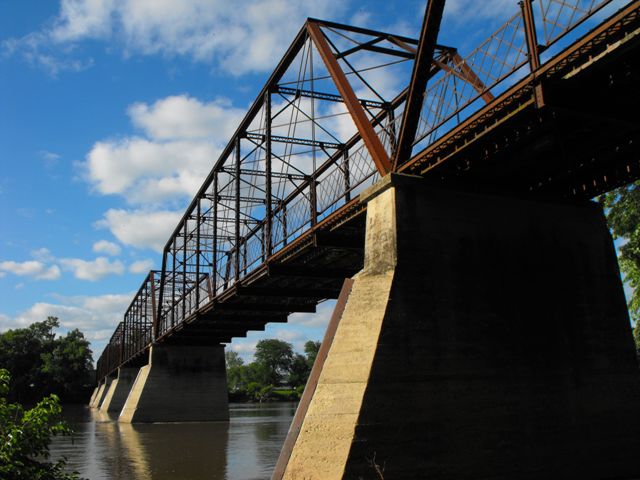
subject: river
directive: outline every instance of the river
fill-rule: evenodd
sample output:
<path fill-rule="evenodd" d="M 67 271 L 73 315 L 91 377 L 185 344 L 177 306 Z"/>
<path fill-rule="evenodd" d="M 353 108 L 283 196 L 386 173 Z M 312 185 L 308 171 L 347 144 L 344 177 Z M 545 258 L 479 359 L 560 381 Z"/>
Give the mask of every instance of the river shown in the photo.
<path fill-rule="evenodd" d="M 270 478 L 295 411 L 297 403 L 265 403 L 261 404 L 230 404 L 230 422 L 190 423 L 123 424 L 117 422 L 117 416 L 108 416 L 87 407 L 71 405 L 64 408 L 64 418 L 75 431 L 73 438 L 55 437 L 51 445 L 52 460 L 62 456 L 68 457 L 68 469 L 78 471 L 82 477 L 92 480 L 141 480 L 145 479 L 162 480 L 197 480 L 202 479 L 249 480 Z"/>

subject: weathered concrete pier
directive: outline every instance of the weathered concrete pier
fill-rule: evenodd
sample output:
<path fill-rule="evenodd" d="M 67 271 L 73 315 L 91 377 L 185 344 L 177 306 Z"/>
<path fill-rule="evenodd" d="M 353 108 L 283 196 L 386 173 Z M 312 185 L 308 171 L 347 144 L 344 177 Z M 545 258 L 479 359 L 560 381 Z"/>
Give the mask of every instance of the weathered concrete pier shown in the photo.
<path fill-rule="evenodd" d="M 614 248 L 599 205 L 542 202 L 480 194 L 440 190 L 417 178 L 392 174 L 360 196 L 368 203 L 365 266 L 356 276 L 323 365 L 316 365 L 317 385 L 300 424 L 294 426 L 273 478 L 306 479 L 375 478 L 376 467 L 384 471 L 384 478 L 538 478 L 630 478 L 637 470 L 633 455 L 638 446 L 638 422 L 633 419 L 640 401 L 640 375 Z"/>

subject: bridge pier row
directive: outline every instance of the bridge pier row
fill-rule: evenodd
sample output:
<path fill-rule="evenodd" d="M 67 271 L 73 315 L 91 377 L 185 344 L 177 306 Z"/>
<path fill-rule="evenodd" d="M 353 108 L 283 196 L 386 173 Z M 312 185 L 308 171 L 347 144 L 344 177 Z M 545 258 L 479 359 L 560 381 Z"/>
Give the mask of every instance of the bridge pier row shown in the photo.
<path fill-rule="evenodd" d="M 94 399 L 91 405 L 90 404 L 91 408 L 95 408 L 99 409 L 106 394 L 110 385 L 112 378 L 106 377 L 98 387 L 98 390 Z"/>
<path fill-rule="evenodd" d="M 130 391 L 136 378 L 139 368 L 126 368 L 120 367 L 118 370 L 117 378 L 113 379 L 105 396 L 100 407 L 100 411 L 105 412 L 121 412 Z"/>
<path fill-rule="evenodd" d="M 329 480 L 342 478 L 519 479 L 561 478 L 566 479 L 638 478 L 640 467 L 636 461 L 640 435 L 640 375 L 613 244 L 599 205 L 550 203 L 433 189 L 418 178 L 391 174 L 360 196 L 368 202 L 364 269 L 356 275 L 324 363 L 320 354 L 311 376 L 317 375 L 317 388 L 300 405 L 309 404 L 299 424 L 294 421 L 272 478 Z"/>
<path fill-rule="evenodd" d="M 119 416 L 119 421 L 125 423 L 150 422 L 196 422 L 229 420 L 224 353 L 224 345 L 212 346 L 154 345 L 150 348 L 149 364 L 140 368 Z"/>

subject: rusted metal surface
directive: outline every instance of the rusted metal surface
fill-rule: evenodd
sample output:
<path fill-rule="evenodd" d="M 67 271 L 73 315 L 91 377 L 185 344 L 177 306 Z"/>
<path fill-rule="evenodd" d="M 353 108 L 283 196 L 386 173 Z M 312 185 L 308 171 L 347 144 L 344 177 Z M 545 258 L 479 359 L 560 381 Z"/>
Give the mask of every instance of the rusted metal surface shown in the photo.
<path fill-rule="evenodd" d="M 433 62 L 437 40 L 446 0 L 428 0 L 421 31 L 420 39 L 413 67 L 410 85 L 404 110 L 398 143 L 393 161 L 395 170 L 399 163 L 403 163 L 410 158 L 419 118 L 423 103 L 424 93 L 430 74 Z"/>
<path fill-rule="evenodd" d="M 640 131 L 633 113 L 640 108 L 637 90 L 640 17 L 640 0 L 629 1 L 610 17 L 595 21 L 594 15 L 612 6 L 610 0 L 526 0 L 520 10 L 514 1 L 514 15 L 469 54 L 434 42 L 432 63 L 419 69 L 429 80 L 424 88 L 410 89 L 414 60 L 430 56 L 419 52 L 419 40 L 385 32 L 311 19 L 299 32 L 198 191 L 164 248 L 161 270 L 147 276 L 98 363 L 98 378 L 113 374 L 119 365 L 141 361 L 151 342 L 223 343 L 268 323 L 285 321 L 289 312 L 311 309 L 320 301 L 336 294 L 342 275 L 356 273 L 362 264 L 364 208 L 356 200 L 358 193 L 378 180 L 391 166 L 389 159 L 405 144 L 417 152 L 410 158 L 398 158 L 397 171 L 422 175 L 443 186 L 489 190 L 496 193 L 586 199 L 640 177 Z M 358 68 L 358 54 L 377 58 L 374 68 L 399 68 L 406 73 L 406 88 L 383 95 L 367 79 L 368 68 Z M 353 136 L 341 137 L 331 122 L 337 105 L 340 113 L 353 122 Z M 425 97 L 419 115 L 404 116 L 413 95 Z M 367 92 L 357 99 L 353 92 Z M 544 103 L 538 95 L 544 88 Z"/>
<path fill-rule="evenodd" d="M 330 48 L 324 35 L 317 24 L 310 21 L 307 25 L 307 29 L 317 48 L 345 103 L 364 142 L 367 147 L 380 175 L 384 175 L 391 170 L 391 163 L 388 155 L 373 128 L 346 77 Z"/>

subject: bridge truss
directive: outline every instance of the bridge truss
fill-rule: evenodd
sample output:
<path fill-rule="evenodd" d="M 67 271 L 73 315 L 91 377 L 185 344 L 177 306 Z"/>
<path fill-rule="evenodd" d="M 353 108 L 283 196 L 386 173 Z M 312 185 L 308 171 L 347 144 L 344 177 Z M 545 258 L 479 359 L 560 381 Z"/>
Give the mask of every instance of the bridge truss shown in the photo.
<path fill-rule="evenodd" d="M 144 353 L 153 342 L 213 343 L 228 342 L 270 322 L 284 322 L 291 312 L 313 312 L 318 301 L 337 297 L 342 280 L 354 274 L 362 264 L 362 213 L 365 207 L 358 202 L 358 193 L 391 171 L 419 174 L 443 185 L 520 194 L 535 194 L 566 198 L 589 198 L 640 177 L 638 162 L 639 125 L 628 115 L 612 115 L 592 91 L 585 106 L 581 72 L 612 49 L 624 52 L 637 43 L 635 35 L 640 27 L 640 1 L 616 2 L 609 0 L 524 0 L 512 16 L 480 45 L 464 56 L 456 48 L 436 43 L 445 0 L 428 2 L 420 39 L 314 19 L 305 23 L 243 119 L 165 245 L 161 270 L 149 272 L 98 362 L 98 379 L 113 373 L 121 365 L 144 361 Z M 540 161 L 539 141 L 553 135 L 553 148 L 570 149 L 562 161 Z M 576 139 L 587 130 L 601 133 L 596 147 Z M 618 100 L 638 104 L 638 96 Z M 622 77 L 636 66 L 616 72 Z M 517 154 L 519 162 L 505 160 Z"/>

